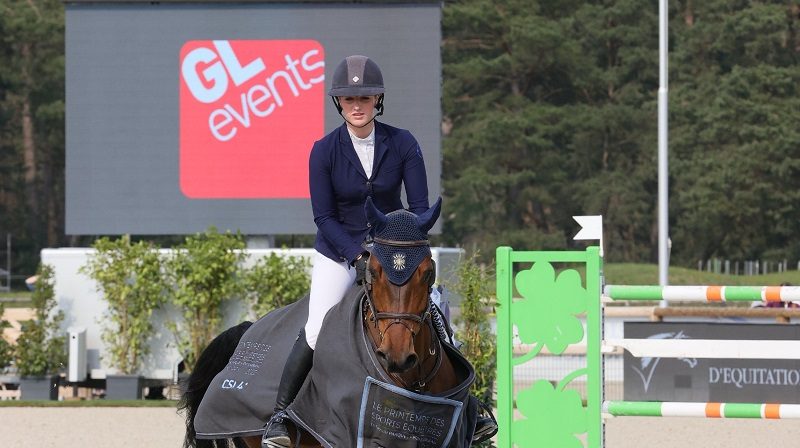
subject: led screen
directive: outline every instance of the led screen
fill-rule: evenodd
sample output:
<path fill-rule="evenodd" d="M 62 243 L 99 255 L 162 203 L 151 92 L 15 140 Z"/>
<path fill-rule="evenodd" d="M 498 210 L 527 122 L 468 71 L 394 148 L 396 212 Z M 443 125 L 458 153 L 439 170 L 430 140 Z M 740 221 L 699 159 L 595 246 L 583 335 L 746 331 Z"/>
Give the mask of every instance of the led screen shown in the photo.
<path fill-rule="evenodd" d="M 431 201 L 440 195 L 440 157 L 440 4 L 431 2 L 390 4 L 348 3 L 109 3 L 73 2 L 66 5 L 66 73 L 67 83 L 66 230 L 68 234 L 183 234 L 201 231 L 212 225 L 253 235 L 315 233 L 308 192 L 308 156 L 313 142 L 343 123 L 326 93 L 333 68 L 348 54 L 366 54 L 376 61 L 383 71 L 386 88 L 386 112 L 381 121 L 410 130 L 420 142 L 426 163 Z"/>

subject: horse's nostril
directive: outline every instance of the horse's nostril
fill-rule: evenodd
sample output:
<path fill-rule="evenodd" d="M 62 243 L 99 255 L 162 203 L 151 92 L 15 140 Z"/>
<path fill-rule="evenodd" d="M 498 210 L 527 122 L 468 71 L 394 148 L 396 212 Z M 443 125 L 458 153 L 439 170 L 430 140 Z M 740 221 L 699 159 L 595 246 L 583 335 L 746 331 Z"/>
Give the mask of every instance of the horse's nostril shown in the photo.
<path fill-rule="evenodd" d="M 386 362 L 387 358 L 386 359 L 386 354 L 381 350 L 380 349 L 376 351 L 376 354 L 380 361 L 382 362 Z"/>
<path fill-rule="evenodd" d="M 407 370 L 415 366 L 417 362 L 417 355 L 415 354 L 410 354 L 406 359 L 402 366 L 402 370 Z"/>

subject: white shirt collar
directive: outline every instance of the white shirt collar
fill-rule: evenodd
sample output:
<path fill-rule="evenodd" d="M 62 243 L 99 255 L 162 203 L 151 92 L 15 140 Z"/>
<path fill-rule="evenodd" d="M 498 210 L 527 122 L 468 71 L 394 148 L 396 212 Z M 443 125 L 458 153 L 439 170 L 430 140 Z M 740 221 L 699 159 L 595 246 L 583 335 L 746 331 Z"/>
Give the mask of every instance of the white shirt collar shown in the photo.
<path fill-rule="evenodd" d="M 366 138 L 358 138 L 347 128 L 354 148 L 364 171 L 369 178 L 371 175 L 373 170 L 375 129 L 374 128 Z"/>
<path fill-rule="evenodd" d="M 358 138 L 348 127 L 348 132 L 354 144 L 359 143 L 363 145 L 374 144 L 375 134 L 375 127 L 373 126 L 372 130 L 368 136 L 364 138 Z"/>

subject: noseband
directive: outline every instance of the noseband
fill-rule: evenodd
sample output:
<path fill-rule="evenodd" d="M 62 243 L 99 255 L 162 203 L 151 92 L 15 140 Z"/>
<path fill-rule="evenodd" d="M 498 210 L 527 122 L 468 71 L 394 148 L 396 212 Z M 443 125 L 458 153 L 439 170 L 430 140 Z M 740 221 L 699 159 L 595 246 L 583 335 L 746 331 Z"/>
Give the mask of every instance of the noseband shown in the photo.
<path fill-rule="evenodd" d="M 365 271 L 364 292 L 365 299 L 364 312 L 365 323 L 370 314 L 369 318 L 380 337 L 380 344 L 382 344 L 385 334 L 392 325 L 399 324 L 406 328 L 412 336 L 412 344 L 416 343 L 415 339 L 424 324 L 428 324 L 432 341 L 431 345 L 428 349 L 428 353 L 432 356 L 439 354 L 436 358 L 436 363 L 431 372 L 424 378 L 410 385 L 417 390 L 421 390 L 437 373 L 442 362 L 441 351 L 436 348 L 440 343 L 431 318 L 432 306 L 430 295 L 435 279 L 435 262 L 431 259 L 433 266 L 433 275 L 428 280 L 428 285 L 426 301 L 427 305 L 424 311 L 420 314 L 408 313 L 382 312 L 377 311 L 374 304 L 372 290 L 373 281 L 370 269 Z M 388 246 L 405 248 L 412 247 L 429 246 L 429 240 L 405 241 L 390 240 L 381 238 L 373 238 L 374 243 Z M 391 322 L 382 332 L 377 324 L 382 320 L 391 320 Z M 417 323 L 417 331 L 412 328 L 409 322 Z"/>
<path fill-rule="evenodd" d="M 376 312 L 371 294 L 366 294 L 366 306 L 371 316 L 370 320 L 372 321 L 374 326 L 378 331 L 380 338 L 380 343 L 383 343 L 384 335 L 392 325 L 399 324 L 406 328 L 412 336 L 413 341 L 424 323 L 428 323 L 432 330 L 433 330 L 430 318 L 431 314 L 431 305 L 429 301 L 425 310 L 420 314 L 385 312 Z M 393 320 L 382 332 L 378 327 L 379 320 Z M 411 321 L 416 322 L 419 326 L 416 332 L 406 321 Z M 432 356 L 436 353 L 435 349 L 431 348 L 429 352 Z"/>

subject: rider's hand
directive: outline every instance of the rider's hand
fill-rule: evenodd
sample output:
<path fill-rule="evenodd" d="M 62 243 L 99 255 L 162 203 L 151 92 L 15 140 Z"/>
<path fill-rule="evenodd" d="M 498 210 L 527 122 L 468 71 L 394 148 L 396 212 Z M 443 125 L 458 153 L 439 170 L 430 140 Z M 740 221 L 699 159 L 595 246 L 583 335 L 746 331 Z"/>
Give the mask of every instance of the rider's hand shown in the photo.
<path fill-rule="evenodd" d="M 355 269 L 356 273 L 356 283 L 361 286 L 364 283 L 366 275 L 366 271 L 369 258 L 370 255 L 369 252 L 363 252 L 354 260 L 353 265 Z"/>

